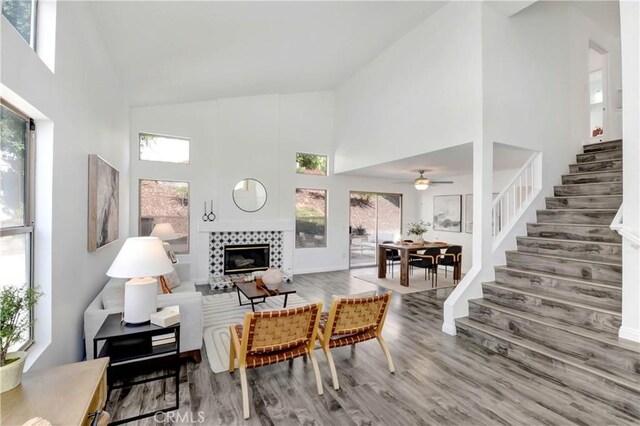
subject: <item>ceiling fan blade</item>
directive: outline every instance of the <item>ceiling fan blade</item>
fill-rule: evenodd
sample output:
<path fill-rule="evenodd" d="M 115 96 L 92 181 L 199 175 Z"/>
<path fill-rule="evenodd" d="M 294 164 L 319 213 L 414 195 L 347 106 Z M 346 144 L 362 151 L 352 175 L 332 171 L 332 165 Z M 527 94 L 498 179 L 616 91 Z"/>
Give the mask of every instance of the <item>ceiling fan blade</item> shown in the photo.
<path fill-rule="evenodd" d="M 432 181 L 434 180 L 430 181 L 430 184 L 452 184 L 455 182 L 453 181 Z"/>

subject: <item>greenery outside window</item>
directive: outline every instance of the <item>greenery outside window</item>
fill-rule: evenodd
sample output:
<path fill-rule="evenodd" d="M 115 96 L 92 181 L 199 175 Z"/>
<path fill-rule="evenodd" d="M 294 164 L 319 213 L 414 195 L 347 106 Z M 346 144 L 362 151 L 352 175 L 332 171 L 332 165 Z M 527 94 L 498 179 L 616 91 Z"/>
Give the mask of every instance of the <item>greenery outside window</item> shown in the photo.
<path fill-rule="evenodd" d="M 189 211 L 189 183 L 185 182 L 154 180 L 139 180 L 139 236 L 146 236 L 150 235 L 155 225 L 161 223 L 170 223 L 178 236 L 175 240 L 167 241 L 171 246 L 172 251 L 177 254 L 189 254 L 189 234 L 190 230 Z"/>
<path fill-rule="evenodd" d="M 300 153 L 296 153 L 296 170 L 298 174 L 318 175 L 325 176 L 327 175 L 327 156 L 312 154 Z"/>
<path fill-rule="evenodd" d="M 139 133 L 139 159 L 145 161 L 150 161 L 167 162 L 183 164 L 189 164 L 190 160 L 190 140 L 186 138 Z"/>
<path fill-rule="evenodd" d="M 326 233 L 327 215 L 327 191 L 319 189 L 308 189 L 296 188 L 296 248 L 326 247 L 327 243 Z"/>
<path fill-rule="evenodd" d="M 5 17 L 32 48 L 35 48 L 36 18 L 37 6 L 37 0 L 2 0 L 2 13 Z"/>
<path fill-rule="evenodd" d="M 34 231 L 33 216 L 33 145 L 35 126 L 33 120 L 3 100 L 0 106 L 0 288 L 9 287 L 33 287 L 33 268 L 34 256 L 33 245 Z M 30 327 L 19 341 L 9 348 L 9 352 L 23 349 L 33 343 L 33 331 Z M 33 316 L 33 311 L 28 314 Z"/>

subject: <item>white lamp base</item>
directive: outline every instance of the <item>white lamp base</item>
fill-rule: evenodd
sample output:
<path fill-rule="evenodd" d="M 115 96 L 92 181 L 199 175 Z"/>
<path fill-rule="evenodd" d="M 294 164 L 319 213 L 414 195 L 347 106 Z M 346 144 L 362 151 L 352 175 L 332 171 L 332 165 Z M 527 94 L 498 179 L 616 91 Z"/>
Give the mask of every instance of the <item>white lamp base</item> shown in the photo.
<path fill-rule="evenodd" d="M 149 277 L 135 278 L 130 280 L 125 283 L 124 305 L 124 321 L 128 324 L 143 324 L 149 322 L 151 314 L 157 312 L 157 279 Z"/>

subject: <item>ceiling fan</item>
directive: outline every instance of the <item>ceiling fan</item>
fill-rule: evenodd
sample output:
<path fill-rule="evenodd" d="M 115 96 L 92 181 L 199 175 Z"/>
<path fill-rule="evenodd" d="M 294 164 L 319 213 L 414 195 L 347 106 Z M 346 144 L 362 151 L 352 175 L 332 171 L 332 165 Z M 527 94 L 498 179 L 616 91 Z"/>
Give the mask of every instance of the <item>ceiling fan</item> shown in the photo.
<path fill-rule="evenodd" d="M 405 182 L 408 183 L 413 183 L 415 188 L 420 191 L 425 190 L 432 184 L 451 184 L 455 182 L 451 181 L 437 181 L 431 180 L 425 177 L 424 176 L 425 170 L 419 170 L 417 171 L 421 175 L 412 182 Z"/>

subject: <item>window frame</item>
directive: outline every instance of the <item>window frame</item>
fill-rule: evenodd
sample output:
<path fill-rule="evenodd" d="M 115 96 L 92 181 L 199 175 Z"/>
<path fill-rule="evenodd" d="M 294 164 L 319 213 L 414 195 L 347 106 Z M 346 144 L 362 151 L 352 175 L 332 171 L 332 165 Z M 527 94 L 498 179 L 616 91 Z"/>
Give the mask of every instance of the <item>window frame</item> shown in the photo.
<path fill-rule="evenodd" d="M 178 136 L 147 132 L 138 132 L 138 142 L 137 146 L 138 156 L 138 160 L 143 162 L 160 163 L 180 165 L 191 165 L 191 138 Z M 155 137 L 167 138 L 186 141 L 188 142 L 188 160 L 186 163 L 178 162 L 167 161 L 157 160 L 149 160 L 141 158 L 141 151 L 140 147 L 141 137 L 143 135 Z"/>
<path fill-rule="evenodd" d="M 306 155 L 310 156 L 323 157 L 327 160 L 325 160 L 325 165 L 326 169 L 323 174 L 319 175 L 311 173 L 302 173 L 298 172 L 298 167 L 296 167 L 296 174 L 298 175 L 315 176 L 321 177 L 321 176 L 325 177 L 329 175 L 329 156 L 324 154 L 317 154 L 305 152 L 300 152 L 296 151 L 296 164 L 297 162 L 297 156 L 300 155 Z"/>
<path fill-rule="evenodd" d="M 183 183 L 187 184 L 188 191 L 187 195 L 188 204 L 187 227 L 187 252 L 176 252 L 172 249 L 177 255 L 186 255 L 190 254 L 191 236 L 191 182 L 184 180 L 145 178 L 139 178 L 138 181 L 138 236 L 141 236 L 142 220 L 141 207 L 142 209 L 141 196 L 142 192 L 141 189 L 143 181 L 168 182 Z"/>
<path fill-rule="evenodd" d="M 313 249 L 328 248 L 328 229 L 329 193 L 328 189 L 320 188 L 296 187 L 296 194 L 298 190 L 318 191 L 322 191 L 325 195 L 324 212 L 324 246 L 306 246 L 298 247 L 297 242 L 298 233 L 297 226 L 298 219 L 297 212 L 297 200 L 295 206 L 295 221 L 294 228 L 295 238 L 294 249 Z"/>
<path fill-rule="evenodd" d="M 35 221 L 34 217 L 35 209 L 35 144 L 36 137 L 35 122 L 32 118 L 2 98 L 0 98 L 0 105 L 5 108 L 24 119 L 28 122 L 27 140 L 25 141 L 24 178 L 24 220 L 23 225 L 15 226 L 11 226 L 4 228 L 0 227 L 0 237 L 23 235 L 27 236 L 29 269 L 28 267 L 28 287 L 34 289 L 34 280 L 35 268 L 34 264 L 35 254 Z M 33 306 L 30 310 L 31 327 L 29 329 L 29 336 L 24 344 L 20 346 L 19 351 L 27 351 L 35 342 L 34 336 L 35 314 Z"/>
<path fill-rule="evenodd" d="M 34 51 L 37 51 L 36 47 L 37 39 L 37 26 L 38 4 L 38 0 L 30 0 L 31 5 L 30 28 L 29 40 L 27 41 L 19 32 L 17 28 L 5 17 L 9 23 L 20 36 L 21 39 L 25 40 Z M 2 13 L 3 17 L 5 15 Z"/>

